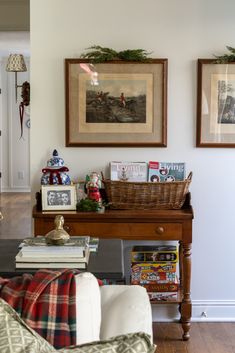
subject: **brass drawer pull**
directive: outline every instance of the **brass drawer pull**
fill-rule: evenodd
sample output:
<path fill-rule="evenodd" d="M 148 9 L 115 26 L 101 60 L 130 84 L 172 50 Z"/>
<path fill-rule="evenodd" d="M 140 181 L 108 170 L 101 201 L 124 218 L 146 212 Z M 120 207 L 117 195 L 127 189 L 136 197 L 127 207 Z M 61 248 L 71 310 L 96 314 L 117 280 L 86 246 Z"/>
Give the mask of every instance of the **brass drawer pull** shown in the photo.
<path fill-rule="evenodd" d="M 70 231 L 70 227 L 67 225 L 65 225 L 64 228 L 64 230 L 68 231 L 66 232 Z"/>
<path fill-rule="evenodd" d="M 160 235 L 164 233 L 164 227 L 160 226 L 156 228 L 155 232 Z"/>

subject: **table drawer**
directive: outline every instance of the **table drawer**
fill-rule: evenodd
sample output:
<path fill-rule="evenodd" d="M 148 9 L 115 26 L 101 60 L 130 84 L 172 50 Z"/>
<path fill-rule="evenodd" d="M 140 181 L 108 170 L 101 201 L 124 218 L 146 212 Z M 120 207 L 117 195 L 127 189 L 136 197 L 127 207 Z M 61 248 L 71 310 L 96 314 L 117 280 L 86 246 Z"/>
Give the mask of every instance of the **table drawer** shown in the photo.
<path fill-rule="evenodd" d="M 71 235 L 84 235 L 84 234 L 102 237 L 104 238 L 115 237 L 125 239 L 147 239 L 178 240 L 182 239 L 182 223 L 106 223 L 98 223 L 94 222 L 90 223 L 83 222 L 79 223 L 75 222 L 65 222 L 64 229 Z"/>
<path fill-rule="evenodd" d="M 183 226 L 181 222 L 154 222 L 150 223 L 146 222 L 137 223 L 119 222 L 83 222 L 74 221 L 65 217 L 64 229 L 72 236 L 79 235 L 84 235 L 97 236 L 103 238 L 117 238 L 139 240 L 137 239 L 162 240 L 182 240 Z M 35 235 L 44 235 L 55 227 L 53 219 L 35 220 Z"/>
<path fill-rule="evenodd" d="M 129 235 L 134 238 L 135 238 L 135 236 L 151 239 L 174 240 L 180 240 L 182 237 L 182 224 L 180 223 L 164 223 L 160 222 L 162 223 L 140 223 L 130 224 L 128 228 Z"/>

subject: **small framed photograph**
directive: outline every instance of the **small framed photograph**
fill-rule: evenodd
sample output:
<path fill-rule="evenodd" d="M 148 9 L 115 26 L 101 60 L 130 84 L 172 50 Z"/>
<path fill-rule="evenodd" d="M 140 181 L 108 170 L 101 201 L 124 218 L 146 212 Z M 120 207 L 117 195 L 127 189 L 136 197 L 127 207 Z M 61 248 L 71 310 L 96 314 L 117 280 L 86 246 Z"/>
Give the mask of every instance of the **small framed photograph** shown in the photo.
<path fill-rule="evenodd" d="M 91 79 L 91 75 L 85 71 L 84 67 L 88 67 L 90 62 L 85 59 L 65 59 L 66 123 L 66 147 L 92 147 L 96 146 L 103 147 L 167 147 L 167 59 L 151 59 L 145 62 L 127 62 L 121 60 L 95 64 L 97 78 L 96 83 Z"/>
<path fill-rule="evenodd" d="M 226 64 L 218 64 L 212 59 L 198 59 L 198 83 L 197 106 L 197 136 L 196 147 L 235 147 L 235 62 L 231 62 Z"/>
<path fill-rule="evenodd" d="M 75 185 L 42 185 L 42 210 L 76 210 L 76 201 L 77 203 L 76 189 Z"/>

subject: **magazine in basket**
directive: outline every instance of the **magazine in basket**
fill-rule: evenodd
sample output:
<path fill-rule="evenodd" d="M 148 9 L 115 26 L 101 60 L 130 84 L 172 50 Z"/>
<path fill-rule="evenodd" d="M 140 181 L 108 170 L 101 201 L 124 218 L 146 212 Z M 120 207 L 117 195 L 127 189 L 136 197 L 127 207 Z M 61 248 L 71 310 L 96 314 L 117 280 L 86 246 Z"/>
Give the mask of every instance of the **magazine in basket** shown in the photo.
<path fill-rule="evenodd" d="M 185 178 L 185 163 L 183 162 L 164 162 L 150 161 L 149 163 L 148 176 L 148 181 L 151 182 L 166 182 L 179 181 L 183 181 Z"/>
<path fill-rule="evenodd" d="M 146 162 L 133 162 L 117 161 L 113 161 L 111 162 L 110 163 L 110 179 L 114 181 L 118 181 L 139 182 L 146 182 L 147 180 L 148 171 L 148 167 Z"/>

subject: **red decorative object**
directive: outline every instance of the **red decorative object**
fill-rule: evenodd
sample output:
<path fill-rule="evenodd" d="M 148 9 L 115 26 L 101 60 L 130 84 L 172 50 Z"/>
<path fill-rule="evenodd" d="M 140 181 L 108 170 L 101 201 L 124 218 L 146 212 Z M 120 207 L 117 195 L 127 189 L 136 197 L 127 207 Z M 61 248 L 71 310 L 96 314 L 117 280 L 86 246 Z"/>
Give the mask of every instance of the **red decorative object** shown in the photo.
<path fill-rule="evenodd" d="M 60 168 L 51 170 L 53 169 L 49 168 L 46 168 L 42 169 L 42 172 L 45 173 L 49 173 L 49 181 L 50 185 L 53 185 L 53 177 L 55 177 L 56 176 L 58 180 L 58 184 L 61 185 L 63 184 L 62 181 L 60 173 L 63 172 L 67 172 L 70 170 L 66 167 L 62 167 Z"/>
<path fill-rule="evenodd" d="M 91 176 L 87 176 L 87 181 L 86 185 L 88 198 L 97 202 L 101 202 L 101 195 L 99 189 L 101 186 L 101 181 L 99 176 L 98 173 L 94 172 L 93 172 L 89 175 Z"/>
<path fill-rule="evenodd" d="M 20 123 L 21 127 L 21 132 L 20 139 L 23 138 L 23 123 L 24 111 L 24 107 L 29 105 L 30 103 L 30 86 L 29 82 L 25 81 L 22 85 L 22 91 L 21 96 L 23 100 L 22 101 L 19 106 Z"/>

